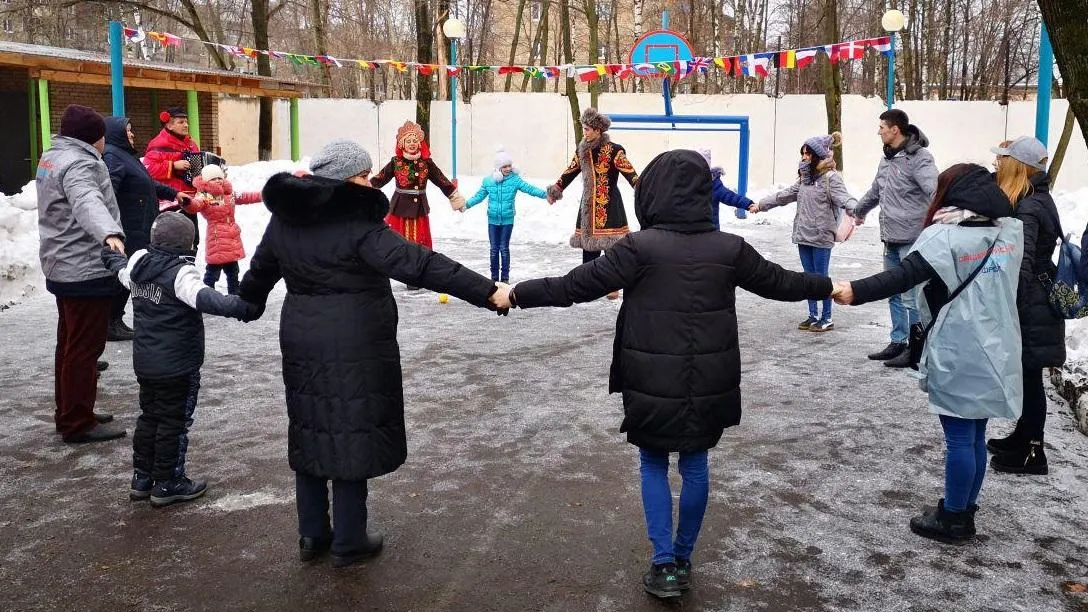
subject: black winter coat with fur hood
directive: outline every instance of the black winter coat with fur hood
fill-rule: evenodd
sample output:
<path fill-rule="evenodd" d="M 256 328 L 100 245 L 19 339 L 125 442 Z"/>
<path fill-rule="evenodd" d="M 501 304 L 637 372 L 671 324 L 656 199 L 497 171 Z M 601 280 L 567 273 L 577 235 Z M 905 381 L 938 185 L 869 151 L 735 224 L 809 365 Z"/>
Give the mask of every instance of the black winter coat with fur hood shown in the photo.
<path fill-rule="evenodd" d="M 405 461 L 407 453 L 400 356 L 397 340 L 398 313 L 389 279 L 449 294 L 484 308 L 495 289 L 493 282 L 445 256 L 409 242 L 389 228 L 383 220 L 390 206 L 386 197 L 376 189 L 314 176 L 298 177 L 283 172 L 270 178 L 263 191 L 263 201 L 273 215 L 240 286 L 240 296 L 251 303 L 264 304 L 271 289 L 282 277 L 287 289 L 280 320 L 280 341 L 289 424 L 288 439 L 289 462 L 293 470 L 321 478 L 358 481 L 391 473 Z"/>
<path fill-rule="evenodd" d="M 715 447 L 726 428 L 738 424 L 741 416 L 740 362 L 735 293 L 737 286 L 770 299 L 790 301 L 827 298 L 833 289 L 829 277 L 788 271 L 765 259 L 739 236 L 717 231 L 710 219 L 711 173 L 703 157 L 694 151 L 677 150 L 661 154 L 647 166 L 635 189 L 635 208 L 642 230 L 628 235 L 594 261 L 576 268 L 565 276 L 519 282 L 514 291 L 518 307 L 563 306 L 594 300 L 613 290 L 625 289 L 624 300 L 617 321 L 608 391 L 623 393 L 624 418 L 619 430 L 627 433 L 629 442 L 645 449 L 688 452 Z"/>

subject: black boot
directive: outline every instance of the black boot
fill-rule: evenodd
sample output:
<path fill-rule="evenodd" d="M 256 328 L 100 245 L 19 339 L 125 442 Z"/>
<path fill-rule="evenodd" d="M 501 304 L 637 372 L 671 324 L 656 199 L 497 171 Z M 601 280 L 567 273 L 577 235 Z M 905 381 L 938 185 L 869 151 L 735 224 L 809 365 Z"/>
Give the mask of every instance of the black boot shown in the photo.
<path fill-rule="evenodd" d="M 301 562 L 311 562 L 330 550 L 332 539 L 332 534 L 320 538 L 302 537 L 299 538 L 299 557 Z"/>
<path fill-rule="evenodd" d="M 658 598 L 663 599 L 678 597 L 682 595 L 675 564 L 669 563 L 661 565 L 653 564 L 650 569 L 643 577 L 643 585 L 646 592 Z"/>
<path fill-rule="evenodd" d="M 109 366 L 109 362 L 102 360 L 97 360 L 96 365 L 96 370 L 99 372 L 105 371 Z"/>
<path fill-rule="evenodd" d="M 350 566 L 376 556 L 383 550 L 383 536 L 375 533 L 368 533 L 362 550 L 342 555 L 332 555 L 331 562 L 333 567 L 338 568 Z"/>
<path fill-rule="evenodd" d="M 992 438 L 987 440 L 986 447 L 992 454 L 1004 453 L 1017 450 L 1025 449 L 1030 441 L 1026 437 L 1019 433 L 1018 429 L 1014 429 L 1009 435 L 1004 438 Z"/>
<path fill-rule="evenodd" d="M 135 501 L 142 501 L 150 498 L 154 487 L 154 481 L 148 472 L 140 470 L 134 470 L 131 482 L 130 491 L 130 500 Z"/>
<path fill-rule="evenodd" d="M 1012 450 L 1007 452 L 995 453 L 991 459 L 991 467 L 998 472 L 1018 474 L 1044 475 L 1048 474 L 1048 465 L 1042 441 L 1030 441 L 1026 447 Z"/>
<path fill-rule="evenodd" d="M 884 365 L 887 367 L 896 368 L 905 368 L 910 367 L 910 349 L 905 347 L 900 353 L 900 354 L 891 359 L 884 361 Z"/>
<path fill-rule="evenodd" d="M 878 352 L 870 354 L 867 356 L 869 360 L 884 361 L 894 358 L 898 356 L 907 349 L 907 344 L 892 342 L 884 349 Z"/>
<path fill-rule="evenodd" d="M 122 319 L 118 318 L 110 321 L 108 329 L 107 338 L 108 341 L 131 341 L 134 337 L 134 331 L 126 325 Z"/>
<path fill-rule="evenodd" d="M 944 499 L 941 499 L 936 509 L 910 519 L 910 529 L 917 535 L 942 542 L 952 544 L 962 543 L 972 537 L 969 532 L 969 525 L 972 513 L 968 510 L 961 512 L 952 512 L 945 509 L 944 504 Z"/>
<path fill-rule="evenodd" d="M 176 503 L 193 500 L 204 495 L 207 487 L 206 482 L 202 480 L 194 481 L 185 476 L 171 480 L 157 482 L 150 496 L 151 505 L 155 507 L 162 507 Z"/>

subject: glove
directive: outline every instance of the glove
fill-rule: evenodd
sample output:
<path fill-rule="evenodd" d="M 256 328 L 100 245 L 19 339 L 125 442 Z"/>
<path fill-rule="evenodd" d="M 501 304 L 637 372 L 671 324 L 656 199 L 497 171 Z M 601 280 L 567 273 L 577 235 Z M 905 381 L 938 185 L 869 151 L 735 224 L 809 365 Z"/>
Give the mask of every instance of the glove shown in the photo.
<path fill-rule="evenodd" d="M 249 302 L 245 302 L 246 307 L 245 312 L 240 319 L 243 322 L 247 323 L 258 319 L 262 316 L 265 309 L 265 304 L 256 304 Z"/>
<path fill-rule="evenodd" d="M 462 196 L 458 190 L 454 190 L 449 197 L 451 205 L 455 211 L 463 211 L 466 206 L 466 199 Z"/>
<path fill-rule="evenodd" d="M 114 274 L 116 274 L 127 266 L 127 258 L 123 255 L 115 251 L 108 247 L 103 247 L 102 251 L 100 255 L 102 261 L 107 270 Z"/>

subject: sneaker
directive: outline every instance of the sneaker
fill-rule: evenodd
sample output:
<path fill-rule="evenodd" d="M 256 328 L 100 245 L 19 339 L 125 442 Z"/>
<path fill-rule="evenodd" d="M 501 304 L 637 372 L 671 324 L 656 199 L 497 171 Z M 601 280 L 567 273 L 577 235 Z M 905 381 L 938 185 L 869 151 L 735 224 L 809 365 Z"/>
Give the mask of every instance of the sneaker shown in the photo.
<path fill-rule="evenodd" d="M 820 333 L 830 331 L 834 329 L 834 322 L 830 319 L 822 319 L 809 327 L 809 331 L 814 332 Z"/>
<path fill-rule="evenodd" d="M 810 316 L 797 325 L 797 330 L 807 331 L 815 324 L 819 321 L 815 316 Z"/>
<path fill-rule="evenodd" d="M 951 512 L 945 509 L 943 499 L 941 499 L 936 509 L 924 513 L 911 519 L 910 526 L 911 531 L 920 536 L 945 543 L 954 544 L 963 543 L 972 537 L 968 530 L 968 525 L 971 515 L 971 511 Z"/>
<path fill-rule="evenodd" d="M 997 472 L 1017 474 L 1048 475 L 1048 465 L 1042 441 L 1031 441 L 1027 446 L 1021 449 L 1016 449 L 1006 452 L 994 454 L 990 463 L 991 467 Z"/>
<path fill-rule="evenodd" d="M 906 351 L 908 347 L 907 343 L 900 343 L 892 342 L 884 349 L 878 352 L 870 354 L 867 356 L 869 360 L 884 361 L 897 357 L 905 351 Z"/>
<path fill-rule="evenodd" d="M 676 558 L 676 567 L 677 583 L 680 590 L 685 591 L 689 590 L 691 586 L 692 576 L 692 565 L 689 559 Z"/>
<path fill-rule="evenodd" d="M 662 565 L 653 564 L 650 569 L 643 577 L 643 585 L 646 592 L 658 598 L 664 599 L 682 596 L 675 565 L 670 563 Z"/>
<path fill-rule="evenodd" d="M 156 483 L 150 496 L 151 505 L 155 507 L 164 507 L 175 503 L 193 500 L 205 494 L 207 486 L 204 480 L 192 480 L 185 476 L 168 481 Z"/>
<path fill-rule="evenodd" d="M 112 440 L 126 436 L 127 434 L 126 430 L 114 428 L 108 425 L 97 425 L 84 433 L 62 439 L 65 443 L 74 444 L 99 442 Z"/>
<path fill-rule="evenodd" d="M 107 334 L 107 341 L 130 341 L 134 339 L 134 333 L 133 329 L 127 326 L 121 318 L 110 321 Z"/>
<path fill-rule="evenodd" d="M 134 470 L 130 487 L 130 500 L 135 501 L 142 501 L 150 498 L 154 487 L 154 481 L 149 473 L 139 470 Z"/>
<path fill-rule="evenodd" d="M 301 562 L 311 562 L 330 550 L 332 539 L 332 534 L 319 538 L 299 537 L 299 557 Z"/>
<path fill-rule="evenodd" d="M 341 555 L 333 554 L 331 558 L 331 563 L 334 568 L 341 568 L 353 565 L 374 557 L 382 552 L 384 539 L 381 534 L 372 533 L 368 533 L 362 550 L 357 552 Z"/>

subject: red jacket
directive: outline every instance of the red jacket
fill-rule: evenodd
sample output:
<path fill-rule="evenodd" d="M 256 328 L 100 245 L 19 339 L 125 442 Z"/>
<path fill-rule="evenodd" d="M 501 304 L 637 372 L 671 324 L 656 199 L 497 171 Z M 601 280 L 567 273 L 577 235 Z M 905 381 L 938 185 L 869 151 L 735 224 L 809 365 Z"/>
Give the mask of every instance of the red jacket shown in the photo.
<path fill-rule="evenodd" d="M 239 261 L 245 257 L 240 228 L 235 220 L 235 205 L 261 203 L 261 192 L 255 192 L 234 194 L 230 182 L 225 180 L 219 185 L 206 183 L 198 176 L 193 180 L 197 191 L 190 205 L 183 207 L 185 211 L 193 214 L 200 213 L 207 222 L 205 241 L 206 263 L 214 265 L 220 265 Z"/>
<path fill-rule="evenodd" d="M 180 192 L 192 193 L 195 189 L 183 179 L 183 174 L 173 169 L 173 162 L 181 159 L 183 153 L 192 152 L 199 152 L 199 148 L 187 134 L 183 140 L 164 128 L 148 144 L 143 161 L 151 177 L 158 182 L 169 186 Z"/>

